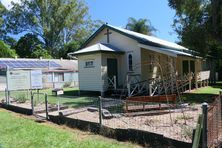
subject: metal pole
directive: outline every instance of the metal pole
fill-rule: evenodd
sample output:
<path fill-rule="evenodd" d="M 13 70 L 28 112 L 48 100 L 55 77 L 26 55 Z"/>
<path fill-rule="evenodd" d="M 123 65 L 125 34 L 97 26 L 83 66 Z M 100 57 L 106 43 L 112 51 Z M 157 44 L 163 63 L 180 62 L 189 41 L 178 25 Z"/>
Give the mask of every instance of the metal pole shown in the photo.
<path fill-rule="evenodd" d="M 8 93 L 7 97 L 8 95 L 8 106 L 10 103 L 10 92 L 11 91 L 7 90 L 7 95 Z"/>
<path fill-rule="evenodd" d="M 31 104 L 32 114 L 34 114 L 34 96 L 32 92 L 31 93 Z"/>
<path fill-rule="evenodd" d="M 103 97 L 99 96 L 99 123 L 100 129 L 102 126 L 102 98 Z"/>
<path fill-rule="evenodd" d="M 8 89 L 8 78 L 9 68 L 7 64 L 6 67 L 6 98 L 7 96 L 6 101 L 7 106 L 9 103 L 9 97 L 8 94 L 9 96 Z"/>
<path fill-rule="evenodd" d="M 57 104 L 58 110 L 58 115 L 60 111 L 60 100 L 57 94 L 57 102 L 58 100 Z"/>
<path fill-rule="evenodd" d="M 48 101 L 47 94 L 45 94 L 45 102 L 46 114 L 46 120 L 48 120 Z"/>
<path fill-rule="evenodd" d="M 207 118 L 208 108 L 208 104 L 207 103 L 203 103 L 202 106 L 203 119 L 203 123 L 202 136 L 202 148 L 207 148 L 207 140 L 208 142 L 207 135 L 208 131 L 207 126 Z"/>
<path fill-rule="evenodd" d="M 219 118 L 219 128 L 220 130 L 219 131 L 221 135 L 222 132 L 222 113 L 221 115 L 222 110 L 222 106 L 221 102 L 222 98 L 222 91 L 220 91 L 219 104 L 219 109 L 218 107 L 219 112 L 219 116 L 218 114 Z"/>

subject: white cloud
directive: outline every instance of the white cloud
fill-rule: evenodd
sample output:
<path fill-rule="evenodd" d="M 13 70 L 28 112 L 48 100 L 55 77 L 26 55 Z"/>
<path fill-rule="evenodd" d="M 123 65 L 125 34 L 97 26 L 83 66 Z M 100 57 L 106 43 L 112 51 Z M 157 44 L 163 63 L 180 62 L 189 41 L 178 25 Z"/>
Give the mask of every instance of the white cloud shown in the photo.
<path fill-rule="evenodd" d="M 19 3 L 21 1 L 19 0 L 1 0 L 1 2 L 7 9 L 11 9 L 12 7 L 11 2 L 13 1 L 15 3 Z"/>

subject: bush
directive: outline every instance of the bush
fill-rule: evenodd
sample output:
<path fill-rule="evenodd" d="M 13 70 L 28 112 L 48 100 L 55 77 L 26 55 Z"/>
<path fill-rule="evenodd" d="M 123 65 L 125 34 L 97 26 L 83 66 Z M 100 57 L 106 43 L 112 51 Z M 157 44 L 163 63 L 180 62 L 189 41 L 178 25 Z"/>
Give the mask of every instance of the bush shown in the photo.
<path fill-rule="evenodd" d="M 17 95 L 15 100 L 20 103 L 24 103 L 29 99 L 27 99 L 25 94 L 21 94 Z"/>

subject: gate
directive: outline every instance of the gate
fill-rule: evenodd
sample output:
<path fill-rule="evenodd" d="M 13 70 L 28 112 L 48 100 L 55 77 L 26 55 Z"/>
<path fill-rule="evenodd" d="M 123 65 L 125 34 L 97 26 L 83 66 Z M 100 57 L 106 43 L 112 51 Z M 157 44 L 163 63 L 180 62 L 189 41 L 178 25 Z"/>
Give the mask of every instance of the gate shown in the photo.
<path fill-rule="evenodd" d="M 43 118 L 48 119 L 48 98 L 46 93 L 42 93 L 36 92 L 38 93 L 31 93 L 31 100 L 32 112 L 34 116 Z"/>

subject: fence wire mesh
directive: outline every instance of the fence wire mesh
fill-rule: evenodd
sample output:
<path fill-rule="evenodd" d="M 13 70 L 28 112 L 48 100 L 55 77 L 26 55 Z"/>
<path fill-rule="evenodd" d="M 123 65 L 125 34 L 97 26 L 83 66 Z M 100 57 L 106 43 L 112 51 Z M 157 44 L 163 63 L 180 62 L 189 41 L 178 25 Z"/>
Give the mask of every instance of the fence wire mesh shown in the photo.
<path fill-rule="evenodd" d="M 1 91 L 0 94 L 0 95 L 3 99 L 2 98 L 2 103 L 14 105 L 19 107 L 31 109 L 31 94 L 29 90 L 21 90 L 17 91 L 3 91 L 5 92 Z"/>
<path fill-rule="evenodd" d="M 198 116 L 201 112 L 201 105 L 190 105 L 184 104 L 180 106 L 175 106 L 174 104 L 168 105 L 165 103 L 153 103 L 130 101 L 122 100 L 118 99 L 106 98 L 101 98 L 102 110 L 102 125 L 105 126 L 116 129 L 118 128 L 125 129 L 135 129 L 159 134 L 164 136 L 170 138 L 191 143 L 192 140 L 193 130 L 196 126 Z M 58 110 L 53 112 L 49 112 L 49 114 L 54 115 L 58 115 L 59 113 L 70 118 L 99 123 L 99 100 L 101 100 L 97 97 L 80 97 L 58 96 L 56 100 L 51 100 L 49 96 L 49 104 L 57 105 Z M 128 104 L 128 111 L 126 108 L 126 104 Z"/>
<path fill-rule="evenodd" d="M 210 104 L 208 108 L 207 119 L 207 129 L 208 127 L 207 134 L 207 144 L 209 148 L 218 147 L 219 141 L 220 139 L 221 141 L 221 95 L 220 95 L 216 97 L 213 103 Z"/>
<path fill-rule="evenodd" d="M 178 140 L 187 142 L 191 142 L 192 140 L 193 129 L 195 128 L 198 116 L 201 111 L 200 105 L 192 106 L 179 106 L 169 105 L 161 103 L 153 103 L 141 102 L 121 100 L 107 99 L 102 99 L 103 109 L 111 114 L 112 118 L 104 116 L 103 121 L 103 125 L 114 128 L 127 128 L 136 129 L 140 130 L 147 131 L 163 135 L 166 137 Z"/>

